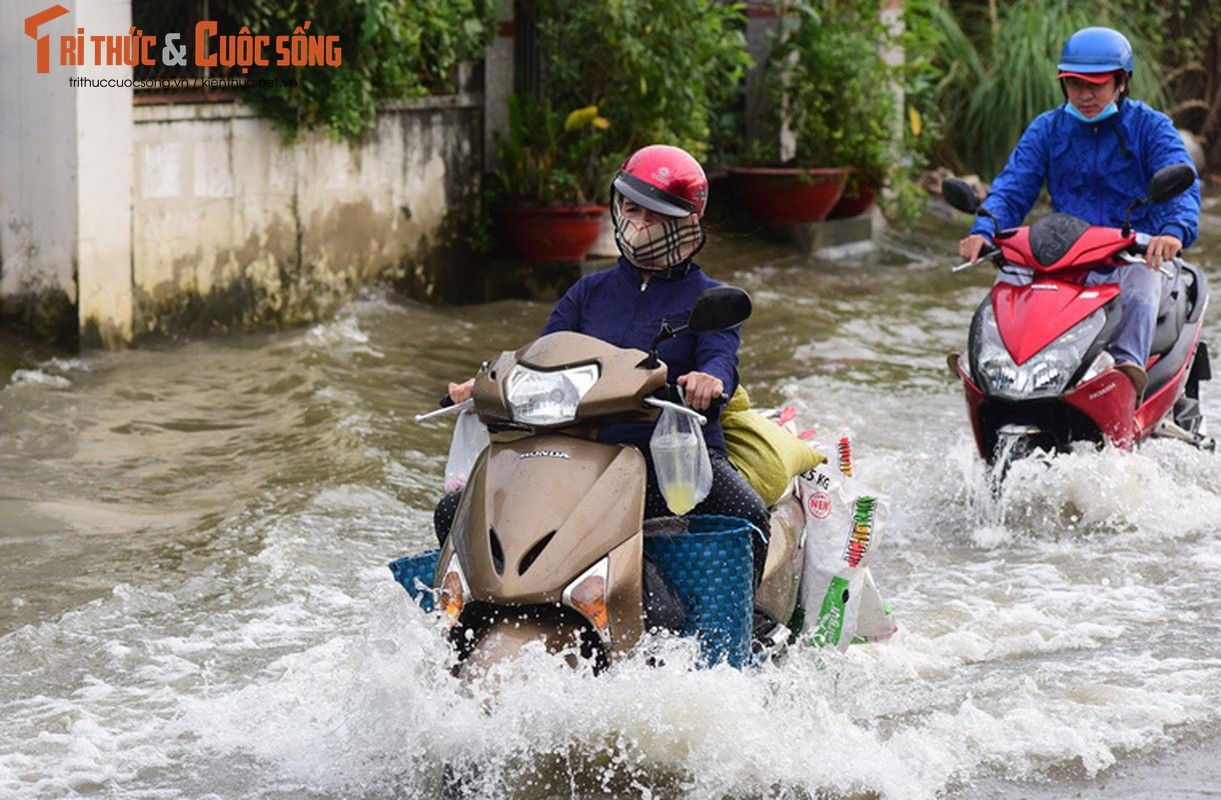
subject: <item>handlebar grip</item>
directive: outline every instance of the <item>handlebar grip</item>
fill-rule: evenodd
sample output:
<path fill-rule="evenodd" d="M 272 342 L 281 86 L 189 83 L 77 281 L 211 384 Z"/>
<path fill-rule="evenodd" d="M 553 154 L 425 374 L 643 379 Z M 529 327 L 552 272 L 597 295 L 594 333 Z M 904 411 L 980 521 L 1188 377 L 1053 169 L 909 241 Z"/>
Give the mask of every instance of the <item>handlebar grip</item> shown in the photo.
<path fill-rule="evenodd" d="M 653 397 L 670 402 L 682 405 L 686 405 L 675 384 L 667 384 L 653 393 Z M 729 402 L 729 397 L 723 393 L 722 395 L 711 399 L 708 408 L 703 412 L 710 415 L 714 415 L 720 411 Z"/>
<path fill-rule="evenodd" d="M 440 399 L 439 406 L 442 408 L 446 408 L 454 405 L 454 401 L 451 396 L 447 393 Z"/>

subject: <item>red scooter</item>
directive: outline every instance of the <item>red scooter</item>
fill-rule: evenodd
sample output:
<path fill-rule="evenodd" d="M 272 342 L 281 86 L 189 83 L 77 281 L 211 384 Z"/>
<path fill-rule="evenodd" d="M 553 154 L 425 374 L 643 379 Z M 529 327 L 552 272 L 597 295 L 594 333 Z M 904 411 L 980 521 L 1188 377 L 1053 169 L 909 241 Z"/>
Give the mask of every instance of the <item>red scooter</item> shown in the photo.
<path fill-rule="evenodd" d="M 1075 442 L 1088 441 L 1128 449 L 1152 436 L 1172 437 L 1211 451 L 1216 442 L 1205 435 L 1199 400 L 1199 383 L 1211 378 L 1207 346 L 1200 338 L 1209 293 L 1202 269 L 1182 261 L 1165 270 L 1173 279 L 1165 280 L 1147 372 L 1148 384 L 1141 399 L 1131 379 L 1118 370 L 1107 348 L 1117 328 L 1121 312 L 1118 284 L 1083 285 L 1088 272 L 1101 268 L 1146 268 L 1142 256 L 1149 237 L 1131 231 L 1131 212 L 1144 204 L 1164 202 L 1191 187 L 1196 175 L 1188 164 L 1168 166 L 1153 175 L 1146 198 L 1132 203 L 1123 229 L 1094 226 L 1068 214 L 1052 213 L 1027 226 L 996 232 L 993 247 L 974 261 L 955 267 L 956 271 L 990 259 L 1001 271 L 1028 271 L 1032 279 L 1023 285 L 998 282 L 974 315 L 969 336 L 967 365 L 958 353 L 948 355 L 949 367 L 961 380 L 979 452 L 1002 479 L 1011 461 L 1039 450 L 1049 453 L 1069 451 Z M 967 182 L 950 177 L 941 184 L 948 204 L 963 212 L 991 217 Z"/>

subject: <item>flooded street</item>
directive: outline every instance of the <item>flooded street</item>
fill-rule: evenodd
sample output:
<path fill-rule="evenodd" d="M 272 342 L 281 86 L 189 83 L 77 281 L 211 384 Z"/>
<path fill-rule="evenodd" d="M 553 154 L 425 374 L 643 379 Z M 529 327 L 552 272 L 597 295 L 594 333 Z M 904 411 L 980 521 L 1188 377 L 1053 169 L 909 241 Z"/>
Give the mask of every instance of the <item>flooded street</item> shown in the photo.
<path fill-rule="evenodd" d="M 930 215 L 912 232 L 815 260 L 739 232 L 718 230 L 699 260 L 712 276 L 750 291 L 756 311 L 744 327 L 740 372 L 757 406 L 793 405 L 824 442 L 851 436 L 860 478 L 889 497 L 892 515 L 872 570 L 901 627 L 892 640 L 838 654 L 799 649 L 781 664 L 750 671 L 689 669 L 695 656 L 685 644 L 668 644 L 663 668 L 632 660 L 597 678 L 527 658 L 531 679 L 504 687 L 500 709 L 491 717 L 450 678 L 438 622 L 414 607 L 385 564 L 433 545 L 432 509 L 440 493 L 451 423 L 413 424 L 412 415 L 435 408 L 448 380 L 469 376 L 482 360 L 537 336 L 551 305 L 514 301 L 443 310 L 372 292 L 314 328 L 66 357 L 0 353 L 0 796 L 7 798 L 430 798 L 440 795 L 445 765 L 467 780 L 472 797 L 718 797 L 1053 798 L 1221 797 L 1221 457 L 1159 439 L 1133 453 L 1080 451 L 1043 465 L 1019 462 L 999 499 L 992 497 L 973 441 L 960 386 L 944 364 L 947 351 L 964 349 L 970 317 L 994 277 L 988 266 L 952 275 L 954 243 L 967 224 Z M 1221 289 L 1221 222 L 1215 198 L 1208 198 L 1201 242 L 1191 253 Z M 1200 390 L 1213 435 L 1221 433 L 1221 376 Z M 1204 337 L 1221 354 L 1221 311 L 1213 304 Z"/>

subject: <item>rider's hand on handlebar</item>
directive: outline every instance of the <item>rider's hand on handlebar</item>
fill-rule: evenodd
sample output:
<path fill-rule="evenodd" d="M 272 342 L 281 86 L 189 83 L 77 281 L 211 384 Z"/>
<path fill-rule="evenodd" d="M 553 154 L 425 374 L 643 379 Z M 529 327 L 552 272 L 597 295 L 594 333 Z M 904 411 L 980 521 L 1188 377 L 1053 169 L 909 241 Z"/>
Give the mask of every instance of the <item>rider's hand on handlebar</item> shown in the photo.
<path fill-rule="evenodd" d="M 986 238 L 978 234 L 971 234 L 959 241 L 959 256 L 966 262 L 972 262 L 978 259 L 983 249 L 991 244 Z"/>
<path fill-rule="evenodd" d="M 464 402 L 472 396 L 475 378 L 471 378 L 464 382 L 460 383 L 448 383 L 448 395 L 455 405 Z"/>
<path fill-rule="evenodd" d="M 702 372 L 692 371 L 678 378 L 677 383 L 684 388 L 684 398 L 687 406 L 700 411 L 707 410 L 713 399 L 721 396 L 724 392 L 723 382 L 718 378 Z"/>
<path fill-rule="evenodd" d="M 1172 235 L 1160 235 L 1151 238 L 1145 249 L 1146 263 L 1150 269 L 1158 270 L 1164 261 L 1170 261 L 1181 251 L 1183 246 L 1181 240 Z"/>

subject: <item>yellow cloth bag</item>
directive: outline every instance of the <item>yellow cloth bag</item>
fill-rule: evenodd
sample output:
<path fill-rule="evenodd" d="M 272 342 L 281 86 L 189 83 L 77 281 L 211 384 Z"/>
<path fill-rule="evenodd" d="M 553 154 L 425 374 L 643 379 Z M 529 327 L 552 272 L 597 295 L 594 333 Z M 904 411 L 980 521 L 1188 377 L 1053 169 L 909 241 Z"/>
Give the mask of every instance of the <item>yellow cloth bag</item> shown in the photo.
<path fill-rule="evenodd" d="M 826 461 L 826 457 L 785 428 L 751 408 L 748 394 L 740 384 L 722 412 L 720 417 L 730 461 L 760 495 L 768 506 L 775 504 L 785 492 L 794 477 Z"/>

